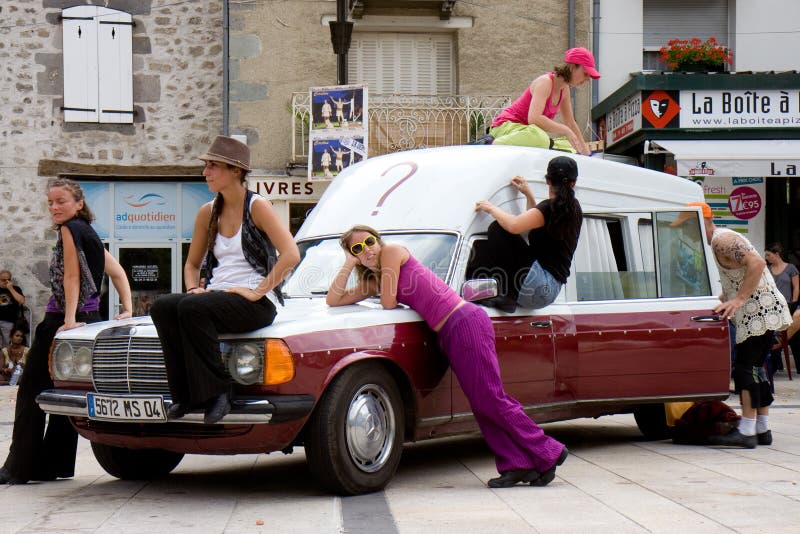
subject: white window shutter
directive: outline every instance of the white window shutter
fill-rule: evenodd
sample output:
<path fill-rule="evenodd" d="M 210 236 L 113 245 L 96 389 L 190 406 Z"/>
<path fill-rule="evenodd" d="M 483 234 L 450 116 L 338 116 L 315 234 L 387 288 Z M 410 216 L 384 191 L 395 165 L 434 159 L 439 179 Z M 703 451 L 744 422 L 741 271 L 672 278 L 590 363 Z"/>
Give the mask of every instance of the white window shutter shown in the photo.
<path fill-rule="evenodd" d="M 422 95 L 441 94 L 453 94 L 455 90 L 455 54 L 452 34 L 395 33 L 374 33 L 362 32 L 353 34 L 353 43 L 350 51 L 348 72 L 352 83 L 368 84 L 373 94 L 389 94 L 393 93 Z"/>
<path fill-rule="evenodd" d="M 62 10 L 63 28 L 64 121 L 72 122 L 133 123 L 132 75 L 132 19 L 130 14 L 94 5 L 82 5 Z"/>
<path fill-rule="evenodd" d="M 63 10 L 63 66 L 64 88 L 64 118 L 66 122 L 97 122 L 99 117 L 98 104 L 98 90 L 97 25 L 94 19 L 97 12 L 97 6 L 82 5 Z"/>
<path fill-rule="evenodd" d="M 133 123 L 132 72 L 132 19 L 130 14 L 119 12 L 107 14 L 101 14 L 98 18 L 98 70 L 99 104 L 100 108 L 99 123 Z"/>

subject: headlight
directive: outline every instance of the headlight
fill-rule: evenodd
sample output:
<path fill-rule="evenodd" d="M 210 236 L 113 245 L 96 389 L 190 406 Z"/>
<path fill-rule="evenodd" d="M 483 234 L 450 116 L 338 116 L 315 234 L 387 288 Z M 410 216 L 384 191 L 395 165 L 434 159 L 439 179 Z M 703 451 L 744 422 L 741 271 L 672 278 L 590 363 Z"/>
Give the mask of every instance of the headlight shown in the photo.
<path fill-rule="evenodd" d="M 295 372 L 292 354 L 288 347 L 283 341 L 276 339 L 270 339 L 265 342 L 220 342 L 220 351 L 226 362 L 230 376 L 237 382 L 244 385 L 262 384 L 267 385 L 277 385 L 291 381 L 294 377 Z"/>
<path fill-rule="evenodd" d="M 52 372 L 54 380 L 90 381 L 92 368 L 92 341 L 57 341 L 55 343 L 52 354 Z"/>
<path fill-rule="evenodd" d="M 248 385 L 261 383 L 263 375 L 263 343 L 233 343 L 229 352 L 223 349 L 223 353 L 228 352 L 228 367 L 231 377 L 237 382 L 241 384 Z"/>

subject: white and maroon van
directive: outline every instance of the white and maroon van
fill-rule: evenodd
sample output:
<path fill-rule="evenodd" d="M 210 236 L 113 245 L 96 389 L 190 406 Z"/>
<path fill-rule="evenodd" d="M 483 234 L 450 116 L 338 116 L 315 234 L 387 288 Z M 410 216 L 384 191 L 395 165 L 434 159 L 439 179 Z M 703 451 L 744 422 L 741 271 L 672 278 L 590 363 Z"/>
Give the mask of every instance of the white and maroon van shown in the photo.
<path fill-rule="evenodd" d="M 374 158 L 350 167 L 335 179 L 296 236 L 303 258 L 284 286 L 286 302 L 273 325 L 245 335 L 222 336 L 219 353 L 237 386 L 231 413 L 216 425 L 205 425 L 199 412 L 172 422 L 165 417 L 170 400 L 159 339 L 149 317 L 93 324 L 58 334 L 52 353 L 53 388 L 37 398 L 45 412 L 68 415 L 80 434 L 90 440 L 97 460 L 111 474 L 124 480 L 169 474 L 185 454 L 269 453 L 303 445 L 311 469 L 326 487 L 340 494 L 357 494 L 384 488 L 399 464 L 403 443 L 478 430 L 466 400 L 430 330 L 417 313 L 407 308 L 383 310 L 376 298 L 346 307 L 328 308 L 324 294 L 344 258 L 337 236 L 355 224 L 367 224 L 382 232 L 386 241 L 402 244 L 457 291 L 472 294 L 482 285 L 472 281 L 471 259 L 483 244 L 490 217 L 474 211 L 475 201 L 486 198 L 505 209 L 520 212 L 526 202 L 508 182 L 517 174 L 527 178 L 538 200 L 547 197 L 543 178 L 548 161 L 561 153 L 521 147 L 461 146 L 398 153 Z M 700 187 L 684 179 L 594 158 L 575 156 L 580 171 L 576 191 L 586 215 L 571 274 L 556 302 L 542 309 L 519 308 L 512 315 L 487 307 L 495 326 L 499 359 L 505 387 L 538 423 L 632 411 L 646 437 L 665 436 L 664 401 L 726 399 L 729 388 L 729 333 L 727 323 L 712 313 L 720 292 L 713 260 L 698 219 L 674 228 L 669 225 L 688 202 L 704 199 Z"/>

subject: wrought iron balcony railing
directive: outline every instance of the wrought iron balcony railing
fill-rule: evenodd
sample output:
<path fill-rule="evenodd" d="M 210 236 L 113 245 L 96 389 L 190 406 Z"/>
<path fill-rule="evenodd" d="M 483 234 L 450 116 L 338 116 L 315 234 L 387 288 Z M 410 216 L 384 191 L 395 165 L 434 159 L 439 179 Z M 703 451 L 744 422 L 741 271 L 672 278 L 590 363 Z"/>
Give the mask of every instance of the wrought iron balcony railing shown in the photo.
<path fill-rule="evenodd" d="M 368 107 L 369 125 L 368 154 L 373 156 L 410 149 L 466 144 L 483 136 L 494 117 L 510 103 L 510 96 L 426 95 L 376 95 L 370 94 Z M 292 163 L 303 164 L 307 163 L 310 107 L 308 92 L 292 93 Z"/>

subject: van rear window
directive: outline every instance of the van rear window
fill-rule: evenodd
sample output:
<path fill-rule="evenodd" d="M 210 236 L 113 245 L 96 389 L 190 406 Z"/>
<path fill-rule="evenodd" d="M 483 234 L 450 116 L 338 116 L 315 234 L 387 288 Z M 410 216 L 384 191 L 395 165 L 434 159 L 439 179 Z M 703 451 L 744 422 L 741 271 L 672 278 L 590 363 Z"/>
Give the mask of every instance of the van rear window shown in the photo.
<path fill-rule="evenodd" d="M 704 246 L 698 221 L 690 220 L 677 227 L 670 226 L 680 212 L 657 212 L 655 213 L 627 214 L 623 216 L 586 216 L 574 260 L 576 292 L 578 301 L 595 301 L 700 296 L 710 295 L 710 283 L 706 266 Z"/>

